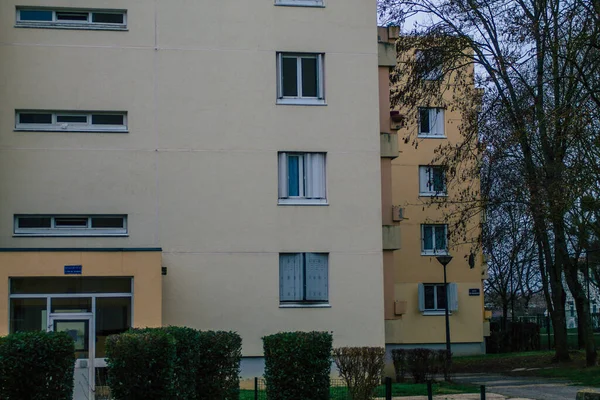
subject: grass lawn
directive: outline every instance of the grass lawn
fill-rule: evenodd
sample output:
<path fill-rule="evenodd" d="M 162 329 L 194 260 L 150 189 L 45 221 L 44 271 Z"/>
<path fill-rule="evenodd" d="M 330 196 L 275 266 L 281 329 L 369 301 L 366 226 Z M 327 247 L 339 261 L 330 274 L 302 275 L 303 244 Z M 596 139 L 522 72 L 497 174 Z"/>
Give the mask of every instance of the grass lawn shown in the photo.
<path fill-rule="evenodd" d="M 567 363 L 552 363 L 554 352 L 550 351 L 541 352 L 532 352 L 497 354 L 479 356 L 459 357 L 453 357 L 453 373 L 476 373 L 480 372 L 507 373 L 518 376 L 537 376 L 570 380 L 573 384 L 600 387 L 600 367 L 585 368 L 585 351 L 570 351 L 572 361 Z M 540 368 L 532 371 L 511 371 L 518 368 Z"/>
<path fill-rule="evenodd" d="M 469 393 L 479 393 L 479 387 L 472 385 L 456 384 L 442 382 L 433 384 L 433 395 Z M 394 397 L 407 396 L 427 395 L 427 388 L 426 384 L 410 384 L 394 383 L 392 386 L 392 394 Z M 346 387 L 332 387 L 330 390 L 330 399 L 337 400 L 335 399 L 344 400 L 348 399 L 348 392 Z M 254 400 L 254 390 L 240 390 L 240 400 Z M 385 388 L 383 385 L 378 387 L 376 397 L 385 397 Z M 266 399 L 266 393 L 261 391 L 257 397 L 262 400 Z"/>

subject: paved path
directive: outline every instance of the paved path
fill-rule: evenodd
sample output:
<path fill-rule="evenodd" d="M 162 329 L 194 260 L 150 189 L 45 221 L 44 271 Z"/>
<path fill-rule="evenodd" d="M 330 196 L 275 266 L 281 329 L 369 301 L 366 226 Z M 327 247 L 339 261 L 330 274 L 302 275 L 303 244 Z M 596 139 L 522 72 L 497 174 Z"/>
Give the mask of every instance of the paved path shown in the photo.
<path fill-rule="evenodd" d="M 459 374 L 455 376 L 455 381 L 460 382 L 486 386 L 486 391 L 500 394 L 506 396 L 511 399 L 516 398 L 539 400 L 575 400 L 577 391 L 585 388 L 580 386 L 569 386 L 570 381 L 549 379 L 534 377 L 513 377 L 500 375 L 482 374 Z"/>

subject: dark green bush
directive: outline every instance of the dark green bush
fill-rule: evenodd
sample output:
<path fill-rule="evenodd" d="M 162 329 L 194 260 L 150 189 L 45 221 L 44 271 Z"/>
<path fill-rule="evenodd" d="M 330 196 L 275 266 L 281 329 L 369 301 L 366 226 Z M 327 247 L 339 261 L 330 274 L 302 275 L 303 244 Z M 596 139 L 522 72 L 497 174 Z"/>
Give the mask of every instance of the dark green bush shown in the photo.
<path fill-rule="evenodd" d="M 423 383 L 430 379 L 433 375 L 435 366 L 434 359 L 434 353 L 431 349 L 421 348 L 407 350 L 407 368 L 413 377 L 415 383 Z"/>
<path fill-rule="evenodd" d="M 42 332 L 29 332 L 25 333 L 16 333 L 0 338 L 0 400 L 71 400 L 73 395 L 74 353 L 74 342 L 66 333 Z"/>
<path fill-rule="evenodd" d="M 222 399 L 223 400 L 237 400 L 239 397 L 239 379 L 242 339 L 236 332 L 214 331 L 207 331 L 205 332 L 199 332 L 199 340 L 198 345 L 199 353 L 195 360 L 196 380 L 196 389 L 197 399 L 202 400 Z"/>
<path fill-rule="evenodd" d="M 176 342 L 173 336 L 162 330 L 158 329 L 139 332 L 129 332 L 108 337 L 106 346 L 108 374 L 108 384 L 111 390 L 112 397 L 116 400 L 135 400 L 139 399 L 152 400 L 159 400 L 176 398 L 175 384 Z"/>
<path fill-rule="evenodd" d="M 406 374 L 407 368 L 407 351 L 404 349 L 393 349 L 391 353 L 392 353 L 392 358 L 395 371 L 396 382 L 404 382 Z"/>
<path fill-rule="evenodd" d="M 176 394 L 174 399 L 191 400 L 218 399 L 227 400 L 239 398 L 239 369 L 241 357 L 241 339 L 239 335 L 233 332 L 213 331 L 199 331 L 191 328 L 170 326 L 161 328 L 149 328 L 132 330 L 131 333 L 139 333 L 160 331 L 172 336 L 175 340 L 176 361 L 173 382 Z"/>
<path fill-rule="evenodd" d="M 329 400 L 329 395 L 332 343 L 332 334 L 325 332 L 285 332 L 263 337 L 265 364 L 265 377 L 267 389 L 267 396 L 269 400 Z"/>
<path fill-rule="evenodd" d="M 376 389 L 382 380 L 383 371 L 385 364 L 385 349 L 382 347 L 344 347 L 334 349 L 333 353 L 333 357 L 340 375 L 347 385 L 351 400 L 369 400 L 373 398 Z"/>

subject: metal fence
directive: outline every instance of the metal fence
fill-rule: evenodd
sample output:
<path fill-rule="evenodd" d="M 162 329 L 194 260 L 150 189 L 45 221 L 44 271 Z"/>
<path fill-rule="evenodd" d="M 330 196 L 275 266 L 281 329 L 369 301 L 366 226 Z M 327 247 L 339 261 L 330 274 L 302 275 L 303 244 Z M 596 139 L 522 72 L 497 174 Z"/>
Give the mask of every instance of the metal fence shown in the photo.
<path fill-rule="evenodd" d="M 240 400 L 267 400 L 266 383 L 263 378 L 255 378 L 254 390 L 242 390 L 240 394 Z M 351 398 L 347 387 L 345 383 L 342 379 L 330 379 L 330 400 L 351 400 Z M 375 398 L 386 399 L 392 399 L 392 381 L 388 377 L 383 384 L 377 387 L 374 396 Z"/>

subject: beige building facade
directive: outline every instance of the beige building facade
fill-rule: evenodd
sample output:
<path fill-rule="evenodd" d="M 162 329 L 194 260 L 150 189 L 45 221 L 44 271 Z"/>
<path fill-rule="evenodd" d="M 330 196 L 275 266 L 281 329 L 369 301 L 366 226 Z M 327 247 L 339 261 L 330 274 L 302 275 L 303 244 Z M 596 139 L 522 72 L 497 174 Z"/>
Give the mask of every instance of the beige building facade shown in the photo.
<path fill-rule="evenodd" d="M 128 298 L 119 306 L 106 306 L 106 334 L 128 326 L 182 325 L 202 329 L 238 331 L 243 339 L 243 377 L 262 374 L 262 336 L 282 331 L 333 331 L 335 346 L 375 346 L 384 344 L 381 197 L 381 142 L 378 138 L 378 86 L 375 0 L 230 0 L 208 1 L 166 0 L 5 0 L 0 3 L 0 135 L 0 180 L 2 197 L 0 219 L 0 299 L 0 335 L 22 328 L 70 330 L 81 342 L 79 366 L 94 378 L 103 361 L 94 355 L 94 326 L 99 329 L 100 298 Z"/>
<path fill-rule="evenodd" d="M 390 202 L 384 206 L 384 214 L 391 223 L 399 224 L 401 231 L 399 248 L 384 260 L 385 331 L 387 349 L 423 347 L 445 349 L 445 307 L 443 277 L 443 268 L 435 256 L 451 253 L 453 259 L 447 267 L 451 346 L 454 355 L 485 353 L 485 336 L 489 334 L 489 322 L 484 318 L 483 283 L 487 273 L 481 254 L 474 252 L 470 266 L 471 243 L 458 244 L 449 237 L 446 210 L 430 203 L 430 199 L 442 196 L 452 202 L 458 189 L 446 187 L 443 170 L 433 162 L 436 148 L 446 143 L 456 143 L 461 140 L 459 129 L 461 114 L 450 107 L 440 109 L 430 105 L 420 108 L 414 121 L 404 117 L 411 112 L 400 106 L 390 107 L 389 91 L 384 90 L 390 85 L 389 73 L 404 56 L 397 56 L 394 44 L 400 32 L 397 27 L 379 28 L 378 37 L 380 44 L 380 110 L 381 126 L 391 126 L 390 130 L 397 133 L 396 147 L 398 157 L 390 161 Z M 468 230 L 473 240 L 479 231 L 479 221 L 470 221 Z M 449 92 L 447 102 L 452 98 Z M 382 184 L 384 193 L 386 185 Z"/>

